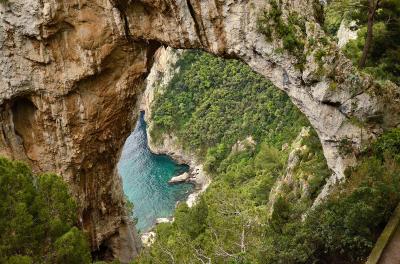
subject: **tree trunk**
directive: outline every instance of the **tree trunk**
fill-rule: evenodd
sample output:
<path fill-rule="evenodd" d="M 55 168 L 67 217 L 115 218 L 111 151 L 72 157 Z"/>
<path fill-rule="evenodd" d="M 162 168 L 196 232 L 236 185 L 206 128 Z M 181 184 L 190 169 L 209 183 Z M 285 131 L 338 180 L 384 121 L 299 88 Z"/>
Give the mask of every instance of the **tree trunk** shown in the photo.
<path fill-rule="evenodd" d="M 367 33 L 362 55 L 360 60 L 359 65 L 360 68 L 364 68 L 366 63 L 366 61 L 373 37 L 373 27 L 376 10 L 378 6 L 379 0 L 376 3 L 375 0 L 369 0 L 368 18 Z"/>

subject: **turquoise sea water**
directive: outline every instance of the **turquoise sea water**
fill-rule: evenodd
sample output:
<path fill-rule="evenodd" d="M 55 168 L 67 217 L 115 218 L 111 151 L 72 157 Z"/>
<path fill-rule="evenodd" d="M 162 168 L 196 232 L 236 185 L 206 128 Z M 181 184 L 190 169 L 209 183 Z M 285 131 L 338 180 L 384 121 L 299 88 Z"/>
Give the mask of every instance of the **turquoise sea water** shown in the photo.
<path fill-rule="evenodd" d="M 163 155 L 156 155 L 151 153 L 148 148 L 146 130 L 146 124 L 144 120 L 144 113 L 142 112 L 134 130 L 125 143 L 120 160 L 118 164 L 118 169 L 123 181 L 124 192 L 134 204 L 134 216 L 138 218 L 137 228 L 141 231 L 145 232 L 154 225 L 156 218 L 172 216 L 176 202 L 186 199 L 193 187 L 189 184 L 169 185 L 167 180 L 188 170 L 188 166 L 184 165 L 179 165 L 167 156 Z"/>

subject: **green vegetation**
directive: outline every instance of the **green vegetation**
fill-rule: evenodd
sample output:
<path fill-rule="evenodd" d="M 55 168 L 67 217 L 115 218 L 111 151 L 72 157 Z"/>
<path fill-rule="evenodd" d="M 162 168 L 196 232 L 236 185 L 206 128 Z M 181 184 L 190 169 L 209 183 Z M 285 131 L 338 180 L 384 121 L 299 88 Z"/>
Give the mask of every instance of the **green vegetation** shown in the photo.
<path fill-rule="evenodd" d="M 204 53 L 194 52 L 189 52 L 184 54 L 177 64 L 182 70 L 175 76 L 162 96 L 156 97 L 152 112 L 153 128 L 151 132 L 152 139 L 160 140 L 162 134 L 172 132 L 180 139 L 184 147 L 193 150 L 202 158 L 207 158 L 212 163 L 218 163 L 228 155 L 233 144 L 238 140 L 242 140 L 251 135 L 258 142 L 266 141 L 274 147 L 279 148 L 285 143 L 296 137 L 303 125 L 308 125 L 306 119 L 295 107 L 284 93 L 279 91 L 262 77 L 253 72 L 250 68 L 235 60 L 224 60 Z"/>
<path fill-rule="evenodd" d="M 69 263 L 73 264 L 90 263 L 91 259 L 87 238 L 81 231 L 74 226 L 77 220 L 77 206 L 73 198 L 69 195 L 67 187 L 59 176 L 52 174 L 34 175 L 28 167 L 22 163 L 10 161 L 4 158 L 0 158 L 0 263 Z"/>
<path fill-rule="evenodd" d="M 184 147 L 192 150 L 204 161 L 206 170 L 213 176 L 213 182 L 196 206 L 189 208 L 183 203 L 177 207 L 174 224 L 162 224 L 157 226 L 157 240 L 151 248 L 144 251 L 137 262 L 142 263 L 169 263 L 175 261 L 196 263 L 207 262 L 210 257 L 213 263 L 265 263 L 266 249 L 270 246 L 266 239 L 266 230 L 268 222 L 269 195 L 277 181 L 281 181 L 285 174 L 288 153 L 295 148 L 299 148 L 297 154 L 299 161 L 293 172 L 294 185 L 287 185 L 287 199 L 298 205 L 299 211 L 311 206 L 313 199 L 317 196 L 324 181 L 330 174 L 325 162 L 317 135 L 312 130 L 301 139 L 295 139 L 303 127 L 309 123 L 290 101 L 288 97 L 240 62 L 233 60 L 223 60 L 204 53 L 194 52 L 186 52 L 176 65 L 181 68 L 161 97 L 157 95 L 153 110 L 151 137 L 159 141 L 164 133 L 172 133 L 178 137 Z M 232 151 L 232 146 L 237 142 L 249 136 L 259 143 L 254 146 L 250 144 L 241 151 Z M 295 185 L 302 180 L 309 181 L 309 189 L 304 192 L 298 190 Z M 287 146 L 284 151 L 281 146 L 294 140 L 298 146 Z M 302 193 L 302 199 L 296 196 Z"/>
<path fill-rule="evenodd" d="M 330 173 L 323 157 L 319 140 L 314 131 L 305 129 L 297 136 L 303 126 L 308 126 L 307 122 L 285 95 L 237 61 L 226 61 L 198 52 L 187 52 L 178 62 L 180 70 L 161 97 L 157 95 L 153 110 L 153 126 L 151 132 L 153 138 L 160 140 L 165 133 L 175 134 L 183 145 L 195 152 L 204 162 L 214 181 L 192 209 L 181 203 L 176 210 L 175 221 L 171 224 L 161 224 L 156 227 L 157 240 L 151 247 L 145 249 L 135 263 L 238 263 L 362 263 L 365 259 L 395 206 L 400 201 L 400 128 L 384 133 L 371 147 L 360 154 L 360 164 L 347 172 L 348 180 L 338 186 L 321 204 L 310 210 L 312 204 Z M 250 143 L 242 151 L 232 151 L 232 147 L 238 140 L 242 140 L 251 135 L 258 143 L 253 147 Z M 296 161 L 291 170 L 287 171 L 288 153 Z M 342 141 L 343 152 L 352 151 L 349 141 Z"/>
<path fill-rule="evenodd" d="M 303 39 L 306 31 L 305 24 L 305 20 L 301 18 L 298 14 L 294 12 L 289 14 L 286 22 L 282 16 L 282 10 L 280 4 L 282 3 L 275 1 L 270 1 L 270 9 L 264 12 L 258 21 L 258 27 L 260 32 L 262 32 L 268 41 L 272 41 L 275 38 L 282 40 L 283 48 L 296 57 L 298 61 L 296 66 L 300 69 L 302 69 L 305 62 L 305 55 L 303 54 L 304 48 L 304 41 Z"/>
<path fill-rule="evenodd" d="M 313 227 L 313 223 L 319 223 L 317 230 L 321 237 L 330 237 L 331 239 L 323 241 L 324 251 L 330 253 L 331 257 L 341 252 L 348 258 L 352 260 L 364 260 L 365 256 L 370 252 L 377 237 L 387 221 L 400 199 L 400 161 L 399 157 L 400 149 L 400 129 L 394 129 L 386 133 L 372 146 L 363 152 L 359 158 L 360 162 L 358 166 L 352 169 L 347 172 L 347 181 L 338 187 L 330 197 L 328 201 L 315 211 L 316 219 L 310 217 L 309 221 Z"/>
<path fill-rule="evenodd" d="M 281 197 L 275 207 L 276 214 L 273 214 L 267 226 L 267 241 L 269 241 L 265 263 L 312 263 L 323 260 L 329 263 L 364 263 L 378 236 L 400 199 L 400 162 L 399 158 L 400 148 L 400 129 L 395 129 L 386 133 L 374 144 L 362 153 L 360 159 L 360 164 L 356 167 L 347 171 L 347 181 L 339 185 L 326 200 L 314 209 L 308 212 L 305 221 L 301 221 L 302 215 L 298 213 L 298 206 Z"/>
<path fill-rule="evenodd" d="M 342 20 L 349 21 L 355 21 L 359 30 L 357 39 L 350 41 L 344 49 L 345 54 L 356 64 L 372 75 L 376 78 L 382 80 L 390 80 L 400 85 L 400 2 L 397 0 L 389 0 L 371 1 L 375 4 L 370 5 L 370 1 L 366 0 L 336 0 L 331 2 L 326 11 L 325 27 L 328 33 L 335 35 Z"/>
<path fill-rule="evenodd" d="M 87 239 L 81 231 L 77 228 L 73 227 L 66 233 L 56 240 L 54 245 L 55 251 L 55 263 L 91 263 L 91 256 L 88 247 Z"/>

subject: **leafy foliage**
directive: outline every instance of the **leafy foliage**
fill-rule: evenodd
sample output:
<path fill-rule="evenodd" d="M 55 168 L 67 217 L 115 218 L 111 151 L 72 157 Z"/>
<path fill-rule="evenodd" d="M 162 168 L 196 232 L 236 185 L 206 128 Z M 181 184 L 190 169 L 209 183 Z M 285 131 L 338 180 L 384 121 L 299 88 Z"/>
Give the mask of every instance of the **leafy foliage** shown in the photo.
<path fill-rule="evenodd" d="M 339 186 L 318 206 L 310 210 L 313 201 L 317 196 L 325 180 L 330 174 L 325 161 L 317 135 L 311 130 L 307 136 L 295 140 L 297 147 L 282 148 L 282 144 L 292 142 L 302 126 L 308 124 L 290 103 L 287 98 L 237 61 L 222 61 L 211 56 L 195 52 L 185 54 L 179 62 L 180 72 L 166 90 L 162 97 L 158 97 L 153 109 L 155 124 L 150 133 L 161 138 L 164 133 L 174 133 L 186 147 L 196 151 L 197 155 L 204 160 L 206 169 L 213 175 L 213 182 L 195 206 L 189 209 L 184 203 L 177 206 L 174 223 L 157 225 L 157 239 L 151 247 L 145 249 L 135 263 L 250 263 L 361 263 L 366 257 L 395 206 L 399 202 L 400 174 L 400 129 L 387 132 L 359 157 L 361 162 L 358 166 L 348 171 L 348 180 Z M 298 161 L 292 171 L 292 184 L 287 183 L 285 179 L 288 151 L 294 151 Z M 255 146 L 248 146 L 239 151 L 233 151 L 232 144 L 250 135 L 258 142 Z M 280 192 L 275 191 L 277 183 L 281 185 Z M 272 214 L 267 214 L 269 207 Z"/>
<path fill-rule="evenodd" d="M 373 37 L 371 46 L 368 54 L 365 71 L 371 74 L 376 78 L 384 80 L 390 80 L 400 85 L 400 6 L 400 2 L 396 0 L 381 0 L 375 16 L 373 31 Z M 342 20 L 349 21 L 355 21 L 359 30 L 357 39 L 350 41 L 344 49 L 345 54 L 356 64 L 360 61 L 367 33 L 367 24 L 369 0 L 334 0 L 327 6 L 326 13 L 325 27 L 328 33 L 335 34 Z"/>
<path fill-rule="evenodd" d="M 88 244 L 87 239 L 81 231 L 75 227 L 73 227 L 66 233 L 59 238 L 55 243 L 55 263 L 63 264 L 64 263 L 78 264 L 83 263 L 91 263 L 91 257 L 90 252 L 86 249 L 88 249 Z"/>
<path fill-rule="evenodd" d="M 207 54 L 196 52 L 186 52 L 178 62 L 180 72 L 166 89 L 162 96 L 157 96 L 152 112 L 154 125 L 150 132 L 154 138 L 161 138 L 163 133 L 174 133 L 184 145 L 197 153 L 198 157 L 204 160 L 205 167 L 213 177 L 212 183 L 195 207 L 189 208 L 184 204 L 180 204 L 176 210 L 175 221 L 171 224 L 161 224 L 157 226 L 157 239 L 151 248 L 144 249 L 137 263 L 186 263 L 207 263 L 209 259 L 214 263 L 265 263 L 266 251 L 271 245 L 266 241 L 267 211 L 270 192 L 277 180 L 282 178 L 285 173 L 289 147 L 285 151 L 281 151 L 283 145 L 294 140 L 303 126 L 308 124 L 304 117 L 289 100 L 289 98 L 243 64 L 232 60 L 225 61 Z M 314 198 L 329 173 L 317 135 L 313 132 L 301 143 L 307 146 L 307 151 L 301 155 L 295 174 L 307 178 L 310 182 L 309 200 Z M 238 151 L 233 151 L 232 145 L 250 135 L 258 143 L 254 146 L 249 145 Z M 312 203 L 307 199 L 307 206 Z"/>
<path fill-rule="evenodd" d="M 304 40 L 303 40 L 306 29 L 305 26 L 305 21 L 298 14 L 294 12 L 289 14 L 287 21 L 283 18 L 283 13 L 281 7 L 281 3 L 278 1 L 272 0 L 274 1 L 270 1 L 270 6 L 269 10 L 263 12 L 262 16 L 258 19 L 258 28 L 260 32 L 262 32 L 268 41 L 272 41 L 274 37 L 282 40 L 283 48 L 296 57 L 298 61 L 296 66 L 300 69 L 302 69 L 305 62 L 305 55 L 303 54 L 304 48 Z"/>
<path fill-rule="evenodd" d="M 90 258 L 88 244 L 82 232 L 75 228 L 77 207 L 75 202 L 68 192 L 67 186 L 59 176 L 52 174 L 34 175 L 28 167 L 22 163 L 10 161 L 4 158 L 0 158 L 0 263 L 57 263 L 56 259 L 60 257 L 57 245 L 79 252 L 83 256 L 76 261 L 67 263 L 90 263 Z M 73 243 L 74 239 L 80 239 L 80 244 Z M 69 239 L 65 240 L 66 235 Z"/>
<path fill-rule="evenodd" d="M 157 96 L 153 105 L 152 118 L 154 124 L 151 130 L 151 135 L 155 140 L 160 139 L 160 135 L 172 132 L 180 138 L 184 147 L 196 151 L 201 158 L 205 156 L 211 167 L 217 167 L 219 162 L 228 155 L 232 146 L 237 140 L 241 140 L 250 135 L 258 142 L 266 140 L 270 144 L 277 147 L 295 137 L 300 130 L 301 126 L 307 124 L 305 117 L 299 112 L 284 93 L 279 91 L 269 82 L 238 61 L 234 60 L 224 60 L 205 53 L 195 52 L 186 52 L 176 65 L 181 69 L 172 80 L 162 96 Z M 292 126 L 284 126 L 288 123 L 292 123 Z"/>

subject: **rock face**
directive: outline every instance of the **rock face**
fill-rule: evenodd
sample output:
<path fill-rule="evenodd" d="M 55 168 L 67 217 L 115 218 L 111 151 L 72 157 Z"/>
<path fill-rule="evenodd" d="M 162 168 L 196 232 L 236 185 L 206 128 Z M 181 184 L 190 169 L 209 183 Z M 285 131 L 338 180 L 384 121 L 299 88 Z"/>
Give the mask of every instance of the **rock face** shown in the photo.
<path fill-rule="evenodd" d="M 104 259 L 118 257 L 125 263 L 136 254 L 140 244 L 125 214 L 121 183 L 116 171 L 116 165 L 122 145 L 134 125 L 134 115 L 143 82 L 150 68 L 155 50 L 163 44 L 177 48 L 200 48 L 220 56 L 239 58 L 288 94 L 292 100 L 308 118 L 320 137 L 329 167 L 334 171 L 330 183 L 343 176 L 344 168 L 355 163 L 355 155 L 340 156 L 340 144 L 345 138 L 355 149 L 354 153 L 383 129 L 399 125 L 399 90 L 394 84 L 378 85 L 369 77 L 357 72 L 348 60 L 343 57 L 336 44 L 326 39 L 316 20 L 315 0 L 282 0 L 283 18 L 295 11 L 305 19 L 304 46 L 305 61 L 301 70 L 296 66 L 299 58 L 282 49 L 282 39 L 267 40 L 258 30 L 257 22 L 261 12 L 269 7 L 267 0 L 221 1 L 111 0 L 11 0 L 0 3 L 0 117 L 1 123 L 0 154 L 27 161 L 37 171 L 53 171 L 63 175 L 80 205 L 81 226 L 89 233 L 94 254 Z M 317 60 L 315 54 L 319 48 L 326 50 L 325 55 Z"/>
<path fill-rule="evenodd" d="M 151 116 L 151 104 L 154 100 L 155 94 L 159 93 L 163 93 L 163 89 L 172 79 L 174 75 L 180 69 L 174 67 L 179 57 L 183 50 L 174 50 L 168 46 L 167 48 L 161 47 L 156 52 L 154 55 L 154 63 L 145 81 L 145 89 L 142 96 L 140 104 L 140 110 L 146 112 L 145 118 L 146 122 L 150 121 L 149 117 Z"/>
<path fill-rule="evenodd" d="M 353 30 L 356 24 L 355 21 L 350 22 L 342 21 L 338 30 L 337 34 L 338 42 L 338 46 L 340 47 L 344 47 L 349 41 L 357 38 L 357 30 Z"/>
<path fill-rule="evenodd" d="M 310 136 L 310 127 L 303 127 L 301 131 L 294 141 L 291 143 L 290 150 L 286 166 L 286 171 L 281 177 L 277 179 L 269 195 L 268 210 L 269 215 L 271 215 L 274 209 L 274 205 L 278 197 L 283 195 L 288 196 L 288 189 L 299 201 L 305 197 L 309 196 L 309 178 L 298 177 L 295 172 L 300 163 L 303 156 L 308 155 L 308 147 L 303 142 L 304 139 Z"/>
<path fill-rule="evenodd" d="M 121 182 L 115 168 L 121 148 L 134 123 L 132 115 L 136 108 L 136 101 L 141 92 L 142 81 L 148 71 L 153 50 L 149 44 L 144 42 L 132 42 L 126 36 L 119 12 L 107 1 L 24 1 L 0 2 L 0 104 L 1 126 L 0 153 L 9 157 L 26 161 L 37 171 L 52 171 L 61 174 L 68 183 L 80 206 L 80 224 L 90 235 L 93 253 L 101 258 L 110 259 L 117 255 L 125 263 L 136 254 L 140 245 L 136 242 L 134 228 L 126 216 Z"/>

